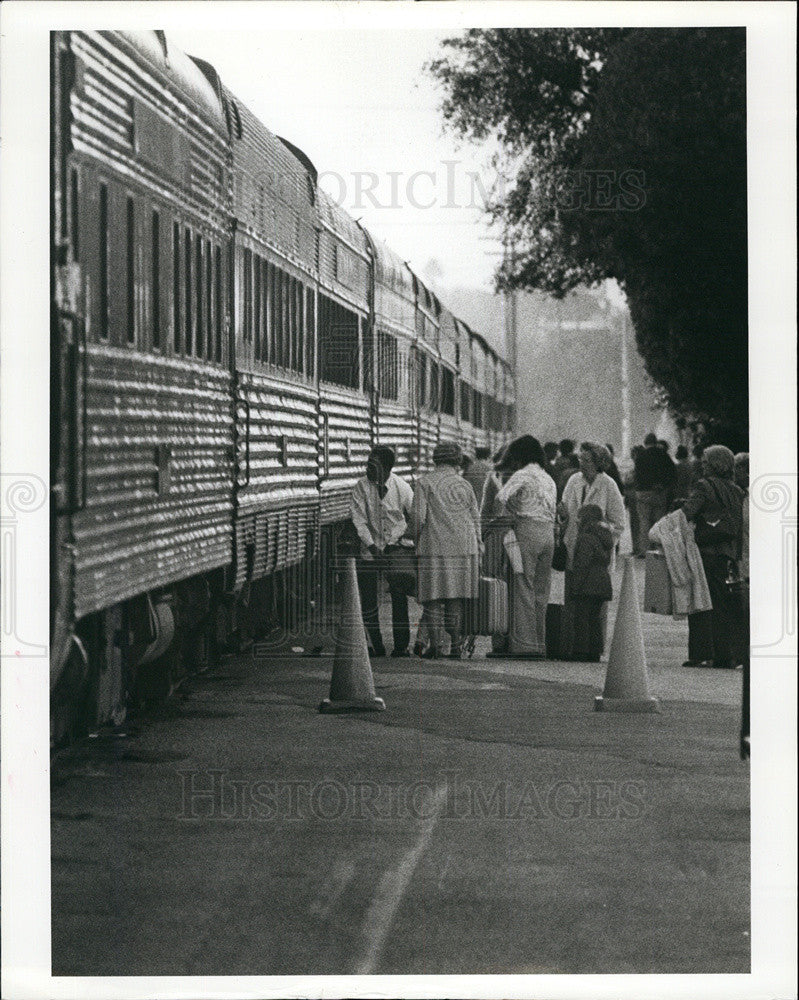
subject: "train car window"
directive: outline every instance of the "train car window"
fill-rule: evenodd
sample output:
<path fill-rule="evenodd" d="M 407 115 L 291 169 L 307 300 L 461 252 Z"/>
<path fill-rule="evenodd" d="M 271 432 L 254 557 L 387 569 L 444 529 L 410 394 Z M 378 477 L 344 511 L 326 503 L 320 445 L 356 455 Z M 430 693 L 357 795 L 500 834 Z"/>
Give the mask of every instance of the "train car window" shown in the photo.
<path fill-rule="evenodd" d="M 180 248 L 180 227 L 178 222 L 173 222 L 173 287 L 172 291 L 173 297 L 173 349 L 175 353 L 180 353 L 181 329 L 181 303 Z"/>
<path fill-rule="evenodd" d="M 152 339 L 152 345 L 154 349 L 160 349 L 161 333 L 160 273 L 160 218 L 158 210 L 153 210 L 152 215 L 151 248 L 151 266 L 152 270 L 151 293 Z"/>
<path fill-rule="evenodd" d="M 254 255 L 254 271 L 253 278 L 254 282 L 253 297 L 253 322 L 254 358 L 259 360 L 261 351 L 261 267 L 262 261 L 259 255 Z"/>
<path fill-rule="evenodd" d="M 430 366 L 429 393 L 429 408 L 433 411 L 437 411 L 439 407 L 439 365 L 435 362 L 431 362 Z"/>
<path fill-rule="evenodd" d="M 215 253 L 215 291 L 216 313 L 216 361 L 221 363 L 222 359 L 223 314 L 222 281 L 221 254 L 221 249 L 216 246 Z"/>
<path fill-rule="evenodd" d="M 313 289 L 306 289 L 306 362 L 305 367 L 306 375 L 311 378 L 315 377 L 314 351 L 315 309 L 315 302 Z"/>
<path fill-rule="evenodd" d="M 251 340 L 252 324 L 252 253 L 249 249 L 245 249 L 243 253 L 243 326 L 242 337 L 244 342 L 247 343 Z"/>
<path fill-rule="evenodd" d="M 275 363 L 275 290 L 274 265 L 267 263 L 266 296 L 266 320 L 265 335 L 266 341 L 264 349 L 265 360 L 269 363 Z"/>
<path fill-rule="evenodd" d="M 473 398 L 474 414 L 473 423 L 476 428 L 483 428 L 483 394 L 477 390 L 473 390 Z"/>
<path fill-rule="evenodd" d="M 282 321 L 283 333 L 283 368 L 291 368 L 291 304 L 290 300 L 291 292 L 291 286 L 289 282 L 289 276 L 281 270 L 280 275 L 280 283 L 283 289 L 282 293 L 283 311 Z"/>
<path fill-rule="evenodd" d="M 319 338 L 320 346 L 320 378 L 341 385 L 358 389 L 360 385 L 359 325 L 357 314 L 333 301 L 326 296 L 321 296 Z"/>
<path fill-rule="evenodd" d="M 136 245 L 135 222 L 135 207 L 133 197 L 128 196 L 126 202 L 126 314 L 127 340 L 128 344 L 134 344 L 136 337 L 135 292 L 135 259 Z"/>
<path fill-rule="evenodd" d="M 274 297 L 274 325 L 273 329 L 274 345 L 274 364 L 277 366 L 283 366 L 283 317 L 281 272 L 277 267 L 273 267 Z"/>
<path fill-rule="evenodd" d="M 99 264 L 99 335 L 101 339 L 107 340 L 109 336 L 109 278 L 108 213 L 108 189 L 106 183 L 101 183 L 99 191 L 99 246 L 98 250 Z"/>
<path fill-rule="evenodd" d="M 420 352 L 418 356 L 417 395 L 417 404 L 419 408 L 423 408 L 426 404 L 427 390 L 427 356 Z"/>
<path fill-rule="evenodd" d="M 288 360 L 287 367 L 293 370 L 297 367 L 296 359 L 297 339 L 296 305 L 295 288 L 295 279 L 287 275 L 286 281 L 288 316 Z"/>
<path fill-rule="evenodd" d="M 272 350 L 271 346 L 272 330 L 272 302 L 270 298 L 272 292 L 271 265 L 264 260 L 263 275 L 261 280 L 262 288 L 261 292 L 263 311 L 263 319 L 261 323 L 261 358 L 267 363 L 270 359 Z"/>
<path fill-rule="evenodd" d="M 307 330 L 306 303 L 305 288 L 301 282 L 297 280 L 297 308 L 299 335 L 298 364 L 297 367 L 298 372 L 307 374 L 307 345 L 308 335 Z"/>
<path fill-rule="evenodd" d="M 194 353 L 193 333 L 192 282 L 192 235 L 190 229 L 186 228 L 184 249 L 185 261 L 185 337 L 184 346 L 186 357 Z"/>
<path fill-rule="evenodd" d="M 460 406 L 460 416 L 462 421 L 471 422 L 470 402 L 471 390 L 469 385 L 462 378 L 459 382 Z"/>
<path fill-rule="evenodd" d="M 196 310 L 196 327 L 195 352 L 197 357 L 204 357 L 204 327 L 205 313 L 203 297 L 204 291 L 203 240 L 199 233 L 196 238 L 196 245 L 195 256 L 196 260 L 195 275 Z"/>
<path fill-rule="evenodd" d="M 445 367 L 442 367 L 441 374 L 441 397 L 440 404 L 442 412 L 451 416 L 455 416 L 455 396 L 454 373 Z"/>
<path fill-rule="evenodd" d="M 72 167 L 70 177 L 70 239 L 72 250 L 72 257 L 76 264 L 79 260 L 80 249 L 79 240 L 79 183 L 78 170 Z"/>
<path fill-rule="evenodd" d="M 378 360 L 378 390 L 381 397 L 386 399 L 397 400 L 399 395 L 398 362 L 398 345 L 395 337 L 383 331 L 379 331 L 378 338 L 379 355 Z"/>
<path fill-rule="evenodd" d="M 303 307 L 300 282 L 292 277 L 293 339 L 293 368 L 297 373 L 302 373 L 303 367 L 304 337 Z"/>
<path fill-rule="evenodd" d="M 209 239 L 206 244 L 206 356 L 209 360 L 213 360 L 215 356 L 214 318 L 213 254 L 213 246 Z"/>

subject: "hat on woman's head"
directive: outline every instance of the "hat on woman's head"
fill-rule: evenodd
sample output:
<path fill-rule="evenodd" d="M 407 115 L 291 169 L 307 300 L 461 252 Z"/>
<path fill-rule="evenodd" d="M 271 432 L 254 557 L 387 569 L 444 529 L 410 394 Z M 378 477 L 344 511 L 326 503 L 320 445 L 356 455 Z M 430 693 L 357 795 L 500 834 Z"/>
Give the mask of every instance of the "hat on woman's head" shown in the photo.
<path fill-rule="evenodd" d="M 722 445 L 713 445 L 705 448 L 702 459 L 706 471 L 710 474 L 725 479 L 732 479 L 734 475 L 734 456 L 731 450 Z"/>
<path fill-rule="evenodd" d="M 460 446 L 455 442 L 441 442 L 435 446 L 432 457 L 434 464 L 449 464 L 457 466 L 461 463 L 462 453 Z"/>

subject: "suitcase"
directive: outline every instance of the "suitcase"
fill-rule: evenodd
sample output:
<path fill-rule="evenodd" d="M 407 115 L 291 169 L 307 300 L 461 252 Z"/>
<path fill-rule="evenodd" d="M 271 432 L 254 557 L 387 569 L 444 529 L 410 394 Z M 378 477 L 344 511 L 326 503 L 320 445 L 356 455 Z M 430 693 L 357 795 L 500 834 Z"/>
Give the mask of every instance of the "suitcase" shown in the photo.
<path fill-rule="evenodd" d="M 663 615 L 671 615 L 673 611 L 672 589 L 664 552 L 660 550 L 648 550 L 645 556 L 645 568 L 644 611 L 651 613 Z"/>
<path fill-rule="evenodd" d="M 481 577 L 479 581 L 477 617 L 477 626 L 474 634 L 481 635 L 505 634 L 508 630 L 508 589 L 505 581 L 486 577 Z"/>

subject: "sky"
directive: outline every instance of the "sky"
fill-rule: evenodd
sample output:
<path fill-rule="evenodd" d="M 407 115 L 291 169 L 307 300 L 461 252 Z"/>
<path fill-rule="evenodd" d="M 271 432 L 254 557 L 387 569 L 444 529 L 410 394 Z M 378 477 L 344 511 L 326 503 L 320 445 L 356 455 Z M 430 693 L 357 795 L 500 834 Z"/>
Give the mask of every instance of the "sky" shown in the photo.
<path fill-rule="evenodd" d="M 494 231 L 489 229 L 483 208 L 493 177 L 484 167 L 488 150 L 461 145 L 444 129 L 438 108 L 442 95 L 434 80 L 422 70 L 425 62 L 438 53 L 441 40 L 454 32 L 422 29 L 390 30 L 327 30 L 166 31 L 170 43 L 213 64 L 226 84 L 271 131 L 291 141 L 310 157 L 320 174 L 320 184 L 354 217 L 361 220 L 375 237 L 384 240 L 425 279 L 435 275 L 439 285 L 489 289 L 501 246 Z"/>

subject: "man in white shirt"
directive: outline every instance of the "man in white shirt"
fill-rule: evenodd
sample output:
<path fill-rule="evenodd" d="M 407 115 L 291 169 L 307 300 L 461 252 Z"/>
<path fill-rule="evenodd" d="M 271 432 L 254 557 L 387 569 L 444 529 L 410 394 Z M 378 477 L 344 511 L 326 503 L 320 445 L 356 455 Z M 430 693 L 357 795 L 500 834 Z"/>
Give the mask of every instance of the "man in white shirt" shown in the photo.
<path fill-rule="evenodd" d="M 393 450 L 386 446 L 375 446 L 369 455 L 365 476 L 358 480 L 353 490 L 350 505 L 350 516 L 361 543 L 361 554 L 357 562 L 357 573 L 364 625 L 374 656 L 386 655 L 378 618 L 378 585 L 380 572 L 385 570 L 391 598 L 394 648 L 391 656 L 407 656 L 410 637 L 408 599 L 415 587 L 412 541 L 404 537 L 407 530 L 407 518 L 413 506 L 413 490 L 405 480 L 391 472 L 395 458 Z"/>

